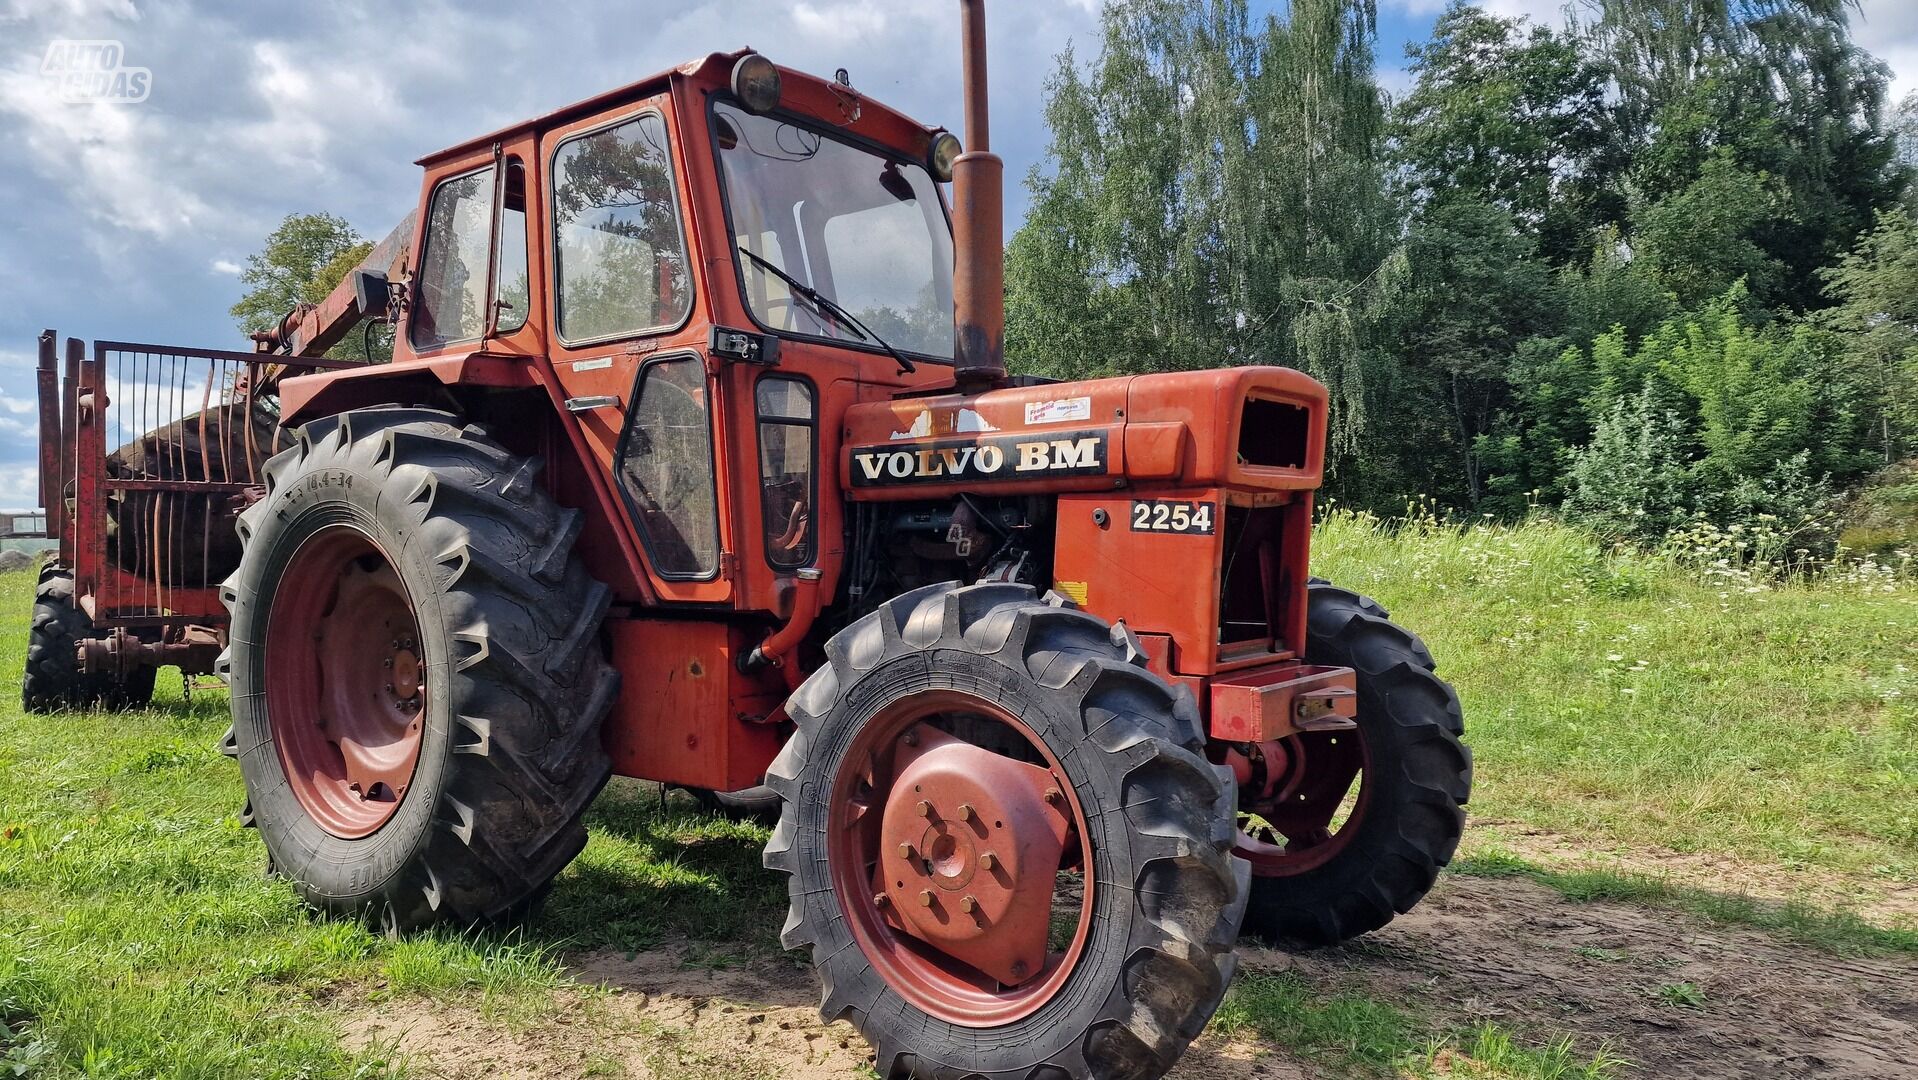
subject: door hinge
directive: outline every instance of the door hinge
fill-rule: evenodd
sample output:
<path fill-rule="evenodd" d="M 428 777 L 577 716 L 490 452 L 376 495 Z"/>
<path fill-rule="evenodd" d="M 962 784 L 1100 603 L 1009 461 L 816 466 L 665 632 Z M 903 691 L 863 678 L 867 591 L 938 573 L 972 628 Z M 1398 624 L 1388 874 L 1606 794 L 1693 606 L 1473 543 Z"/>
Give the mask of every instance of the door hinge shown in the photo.
<path fill-rule="evenodd" d="M 727 580 L 732 580 L 736 578 L 739 570 L 739 562 L 737 556 L 729 551 L 722 551 L 719 556 L 719 569 L 720 577 Z"/>

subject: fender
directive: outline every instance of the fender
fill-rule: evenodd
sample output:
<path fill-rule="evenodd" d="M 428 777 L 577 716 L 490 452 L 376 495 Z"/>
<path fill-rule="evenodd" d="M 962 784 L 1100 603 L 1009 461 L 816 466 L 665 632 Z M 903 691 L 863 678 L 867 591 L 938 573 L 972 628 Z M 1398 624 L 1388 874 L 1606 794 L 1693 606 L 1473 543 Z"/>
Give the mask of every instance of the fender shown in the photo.
<path fill-rule="evenodd" d="M 290 427 L 352 409 L 416 399 L 425 404 L 447 396 L 447 388 L 463 386 L 503 389 L 540 389 L 527 357 L 477 351 L 425 360 L 363 366 L 284 379 L 280 384 L 282 426 Z"/>
<path fill-rule="evenodd" d="M 553 407 L 537 433 L 528 428 L 505 440 L 517 453 L 542 455 L 546 460 L 548 488 L 563 505 L 588 507 L 578 550 L 593 575 L 613 588 L 621 601 L 651 603 L 658 602 L 643 564 L 631 521 L 611 488 L 607 471 L 583 450 L 575 417 L 563 409 L 544 357 L 476 350 L 459 354 L 338 370 L 286 379 L 280 385 L 282 427 L 289 427 L 354 409 L 401 403 L 446 407 L 461 413 L 479 391 L 524 391 L 550 399 Z"/>

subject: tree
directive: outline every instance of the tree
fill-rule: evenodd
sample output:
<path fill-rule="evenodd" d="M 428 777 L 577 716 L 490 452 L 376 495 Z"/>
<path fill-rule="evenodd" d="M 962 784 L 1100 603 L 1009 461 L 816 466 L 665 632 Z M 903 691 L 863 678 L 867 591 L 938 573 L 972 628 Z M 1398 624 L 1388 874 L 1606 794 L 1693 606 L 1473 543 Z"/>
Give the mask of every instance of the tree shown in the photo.
<path fill-rule="evenodd" d="M 1102 54 L 1084 73 L 1069 50 L 1048 85 L 1049 168 L 1029 176 L 1033 205 L 1008 254 L 1008 352 L 1021 366 L 1071 376 L 1256 362 L 1298 366 L 1327 384 L 1334 402 L 1333 452 L 1340 459 L 1359 452 L 1371 388 L 1389 363 L 1380 329 L 1403 273 L 1398 210 L 1383 177 L 1384 104 L 1371 72 L 1375 0 L 1290 0 L 1286 16 L 1254 25 L 1242 0 L 1117 0 L 1102 12 Z"/>
<path fill-rule="evenodd" d="M 1742 281 L 1750 292 L 1764 300 L 1770 299 L 1786 274 L 1786 266 L 1759 243 L 1767 224 L 1776 224 L 1787 198 L 1770 176 L 1738 166 L 1730 153 L 1721 153 L 1706 163 L 1695 181 L 1663 199 L 1637 208 L 1632 217 L 1634 229 L 1633 249 L 1657 281 L 1685 307 L 1704 303 Z"/>
<path fill-rule="evenodd" d="M 1401 362 L 1428 409 L 1443 412 L 1451 420 L 1448 442 L 1461 468 L 1452 475 L 1460 482 L 1434 483 L 1419 491 L 1450 501 L 1455 492 L 1466 505 L 1476 507 L 1483 496 L 1486 477 L 1479 446 L 1510 399 L 1509 365 L 1522 342 L 1554 331 L 1562 319 L 1550 270 L 1538 256 L 1536 242 L 1503 207 L 1453 197 L 1428 205 L 1412 223 L 1408 240 L 1409 286 L 1402 300 Z M 1428 444 L 1405 448 L 1430 459 L 1437 448 Z"/>
<path fill-rule="evenodd" d="M 1429 41 L 1407 47 L 1416 85 L 1392 110 L 1393 161 L 1415 204 L 1456 197 L 1501 207 L 1538 242 L 1543 256 L 1552 263 L 1568 263 L 1583 256 L 1599 223 L 1617 216 L 1623 205 L 1603 180 L 1614 168 L 1603 159 L 1614 143 L 1604 96 L 1605 68 L 1580 52 L 1577 40 L 1519 19 L 1502 19 L 1456 1 L 1440 15 Z"/>
<path fill-rule="evenodd" d="M 267 239 L 262 249 L 248 258 L 240 277 L 249 290 L 230 309 L 243 334 L 275 328 L 297 304 L 318 304 L 373 251 L 374 243 L 363 239 L 345 220 L 326 213 L 288 215 Z M 363 320 L 346 333 L 325 355 L 330 358 L 385 363 L 392 359 L 393 338 L 391 326 L 383 321 Z"/>
<path fill-rule="evenodd" d="M 1775 179 L 1778 194 L 1745 238 L 1775 263 L 1768 281 L 1753 281 L 1753 295 L 1766 306 L 1805 311 L 1823 304 L 1815 271 L 1850 246 L 1876 209 L 1892 206 L 1905 190 L 1909 172 L 1894 161 L 1895 145 L 1882 116 L 1889 69 L 1852 44 L 1847 23 L 1853 0 L 1583 0 L 1590 22 L 1578 28 L 1591 51 L 1608 65 L 1619 154 L 1631 162 L 1629 184 L 1638 219 L 1670 197 L 1697 206 L 1707 190 L 1733 184 L 1752 209 L 1753 180 Z"/>
<path fill-rule="evenodd" d="M 260 251 L 249 256 L 239 278 L 246 291 L 230 310 L 242 334 L 271 329 L 298 303 L 318 303 L 372 247 L 345 220 L 327 213 L 289 214 L 270 235 Z"/>
<path fill-rule="evenodd" d="M 1820 272 L 1836 306 L 1826 313 L 1825 324 L 1844 334 L 1844 373 L 1855 390 L 1854 403 L 1871 435 L 1879 457 L 1888 464 L 1918 449 L 1918 227 L 1906 210 L 1880 212 L 1874 229 L 1834 265 Z"/>

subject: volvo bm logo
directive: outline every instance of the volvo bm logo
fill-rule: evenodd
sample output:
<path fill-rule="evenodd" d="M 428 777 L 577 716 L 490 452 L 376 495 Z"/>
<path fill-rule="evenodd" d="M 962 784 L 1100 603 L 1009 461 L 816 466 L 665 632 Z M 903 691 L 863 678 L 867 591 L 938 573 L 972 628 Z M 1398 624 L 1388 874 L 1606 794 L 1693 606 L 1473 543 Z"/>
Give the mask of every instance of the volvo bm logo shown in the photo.
<path fill-rule="evenodd" d="M 1019 479 L 1026 477 L 1101 474 L 1107 471 L 1106 434 L 1081 431 L 928 442 L 855 449 L 852 453 L 852 482 L 857 487 L 934 482 Z"/>

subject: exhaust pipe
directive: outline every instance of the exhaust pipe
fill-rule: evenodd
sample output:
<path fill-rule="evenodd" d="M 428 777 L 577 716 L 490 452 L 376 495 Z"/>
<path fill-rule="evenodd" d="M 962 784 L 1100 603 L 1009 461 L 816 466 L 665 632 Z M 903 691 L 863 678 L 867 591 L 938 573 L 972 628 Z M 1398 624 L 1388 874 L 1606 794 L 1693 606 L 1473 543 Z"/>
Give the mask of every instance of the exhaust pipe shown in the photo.
<path fill-rule="evenodd" d="M 960 391 L 970 393 L 989 389 L 1005 380 L 1004 341 L 1003 161 L 990 151 L 984 0 L 961 0 L 965 150 L 953 164 L 953 224 L 955 245 L 954 298 L 954 377 Z"/>

